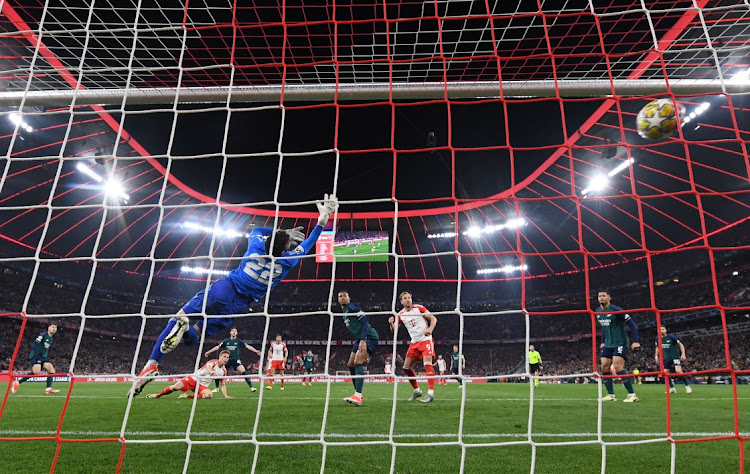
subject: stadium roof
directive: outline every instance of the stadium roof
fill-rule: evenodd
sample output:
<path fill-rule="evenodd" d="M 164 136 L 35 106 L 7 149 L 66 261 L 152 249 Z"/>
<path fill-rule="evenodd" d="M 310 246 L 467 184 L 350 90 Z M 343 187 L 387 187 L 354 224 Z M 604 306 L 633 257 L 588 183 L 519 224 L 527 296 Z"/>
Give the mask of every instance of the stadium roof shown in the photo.
<path fill-rule="evenodd" d="M 342 201 L 338 230 L 386 230 L 395 236 L 399 262 L 338 265 L 337 278 L 457 279 L 494 279 L 498 274 L 476 274 L 479 269 L 525 264 L 527 275 L 559 274 L 641 258 L 644 249 L 663 251 L 705 245 L 703 235 L 748 234 L 748 96 L 712 94 L 677 98 L 689 113 L 702 109 L 675 138 L 650 143 L 634 133 L 635 116 L 649 97 L 523 99 L 503 96 L 499 83 L 497 96 L 476 98 L 301 102 L 242 102 L 92 105 L 7 107 L 0 121 L 0 146 L 7 158 L 0 194 L 0 251 L 5 258 L 28 258 L 84 260 L 94 255 L 106 266 L 147 273 L 154 258 L 156 275 L 179 276 L 186 261 L 206 267 L 208 254 L 222 259 L 241 256 L 246 246 L 241 237 L 211 235 L 185 225 L 192 223 L 245 233 L 254 226 L 313 227 L 317 215 L 311 202 L 334 190 Z M 498 81 L 557 81 L 715 80 L 722 84 L 744 76 L 749 67 L 744 51 L 750 41 L 748 7 L 702 0 L 700 15 L 691 1 L 650 2 L 646 12 L 638 1 L 590 7 L 588 2 L 543 2 L 539 12 L 536 2 L 454 2 L 304 6 L 263 1 L 235 9 L 193 2 L 124 3 L 72 2 L 43 9 L 44 1 L 5 1 L 2 7 L 3 71 L 0 95 L 66 92 L 76 89 L 103 93 L 117 89 L 295 86 L 315 87 L 331 83 L 372 85 L 469 84 Z M 294 278 L 330 278 L 330 267 L 305 260 Z M 82 163 L 105 182 L 110 177 L 124 188 L 110 198 L 97 180 L 76 167 Z M 592 178 L 622 167 L 598 193 L 590 192 Z M 522 218 L 526 225 L 499 229 L 507 221 Z M 494 230 L 474 236 L 466 230 L 494 226 Z M 438 233 L 457 233 L 453 238 L 428 239 Z M 233 262 L 221 259 L 215 267 L 230 268 Z"/>

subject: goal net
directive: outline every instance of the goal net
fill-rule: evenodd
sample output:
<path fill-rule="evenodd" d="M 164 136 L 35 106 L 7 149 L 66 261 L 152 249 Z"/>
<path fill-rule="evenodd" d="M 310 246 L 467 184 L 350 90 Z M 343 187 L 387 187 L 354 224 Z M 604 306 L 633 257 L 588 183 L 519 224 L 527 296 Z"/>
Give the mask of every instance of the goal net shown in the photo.
<path fill-rule="evenodd" d="M 4 159 L 0 167 L 0 464 L 9 471 L 136 472 L 241 468 L 255 472 L 393 472 L 562 471 L 641 472 L 711 468 L 720 472 L 745 472 L 748 437 L 750 210 L 748 3 L 718 0 L 636 2 L 537 1 L 327 2 L 76 1 L 1 0 L 0 147 Z M 214 332 L 203 300 L 191 323 L 205 322 L 193 345 L 186 340 L 166 355 L 140 396 L 128 397 L 172 317 L 193 297 L 240 266 L 256 228 L 301 229 L 314 234 L 324 194 L 336 195 L 340 205 L 307 255 L 265 297 L 232 311 L 233 322 Z M 145 398 L 198 373 L 233 329 L 258 355 L 240 343 L 240 358 L 211 399 Z M 417 360 L 410 378 L 410 337 L 403 325 L 393 334 L 388 321 L 402 309 L 404 291 L 438 320 L 432 335 L 433 366 Z M 610 297 L 615 321 L 627 313 L 635 324 L 612 373 L 601 367 L 602 329 L 595 310 Z M 361 306 L 379 340 L 361 373 L 353 372 L 353 337 L 342 317 L 341 291 Z M 638 135 L 636 117 L 648 102 L 664 97 L 678 105 L 676 133 L 657 142 Z M 283 374 L 267 371 L 270 344 L 279 335 L 286 346 Z M 355 390 L 362 391 L 362 407 L 344 402 Z M 631 383 L 639 402 L 623 404 Z"/>

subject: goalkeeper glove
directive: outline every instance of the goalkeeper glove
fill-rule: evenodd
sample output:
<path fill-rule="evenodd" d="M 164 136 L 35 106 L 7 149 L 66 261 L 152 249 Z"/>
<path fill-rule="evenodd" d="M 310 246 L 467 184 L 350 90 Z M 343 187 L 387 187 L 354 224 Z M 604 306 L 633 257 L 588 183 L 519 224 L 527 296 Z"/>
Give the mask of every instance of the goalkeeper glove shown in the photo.
<path fill-rule="evenodd" d="M 299 226 L 293 229 L 285 230 L 285 232 L 289 235 L 291 244 L 291 249 L 297 246 L 303 241 L 304 241 L 306 237 L 303 231 L 305 227 Z"/>
<path fill-rule="evenodd" d="M 338 207 L 338 202 L 336 197 L 325 194 L 323 202 L 316 202 L 316 205 L 319 211 L 320 215 L 318 219 L 317 224 L 323 227 L 327 223 L 331 216 L 336 210 Z"/>

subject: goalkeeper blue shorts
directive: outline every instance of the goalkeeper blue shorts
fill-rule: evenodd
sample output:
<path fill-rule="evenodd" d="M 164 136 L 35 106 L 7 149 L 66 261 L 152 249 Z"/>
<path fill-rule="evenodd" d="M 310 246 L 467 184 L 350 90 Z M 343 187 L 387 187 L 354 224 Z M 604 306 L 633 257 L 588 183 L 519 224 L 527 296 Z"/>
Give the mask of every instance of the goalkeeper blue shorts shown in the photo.
<path fill-rule="evenodd" d="M 232 324 L 234 318 L 228 317 L 219 318 L 211 316 L 231 316 L 235 314 L 248 312 L 251 299 L 237 292 L 231 280 L 224 278 L 209 285 L 205 311 L 207 317 L 206 335 L 212 336 Z M 205 289 L 195 295 L 182 309 L 187 315 L 202 313 Z M 201 330 L 204 323 L 203 318 L 193 317 L 194 321 Z"/>

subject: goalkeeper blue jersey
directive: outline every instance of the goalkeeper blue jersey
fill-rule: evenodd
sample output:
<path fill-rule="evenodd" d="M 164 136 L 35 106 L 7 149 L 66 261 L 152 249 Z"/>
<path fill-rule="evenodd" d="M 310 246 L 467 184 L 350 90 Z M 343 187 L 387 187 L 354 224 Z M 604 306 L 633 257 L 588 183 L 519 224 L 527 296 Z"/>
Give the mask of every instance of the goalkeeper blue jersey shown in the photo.
<path fill-rule="evenodd" d="M 322 230 L 321 226 L 317 225 L 306 239 L 296 247 L 284 253 L 282 257 L 272 262 L 271 256 L 266 253 L 265 246 L 266 239 L 270 238 L 273 229 L 267 228 L 256 228 L 252 231 L 248 240 L 248 247 L 239 266 L 230 272 L 227 276 L 234 284 L 236 291 L 257 301 L 265 297 L 270 278 L 272 289 L 285 277 L 290 270 L 300 262 L 302 256 L 308 253 L 317 240 Z"/>

